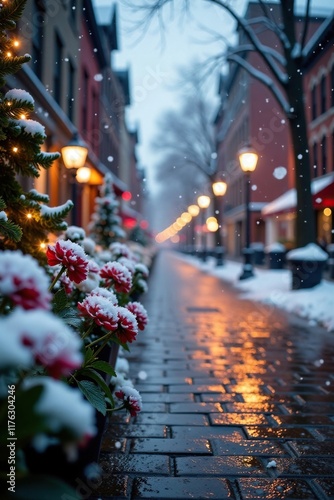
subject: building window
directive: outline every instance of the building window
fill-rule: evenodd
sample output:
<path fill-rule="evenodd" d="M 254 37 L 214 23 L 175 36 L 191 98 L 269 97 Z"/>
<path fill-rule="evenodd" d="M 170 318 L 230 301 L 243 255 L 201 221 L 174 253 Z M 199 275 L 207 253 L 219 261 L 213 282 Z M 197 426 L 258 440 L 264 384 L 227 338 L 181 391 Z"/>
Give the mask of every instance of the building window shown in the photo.
<path fill-rule="evenodd" d="M 56 34 L 55 41 L 55 56 L 54 79 L 54 98 L 58 104 L 61 104 L 62 86 L 62 73 L 63 45 L 58 34 Z"/>
<path fill-rule="evenodd" d="M 32 41 L 31 54 L 32 58 L 31 61 L 33 70 L 37 77 L 41 80 L 42 78 L 42 57 L 43 53 L 44 21 L 44 15 L 39 6 L 36 0 L 33 2 L 32 23 L 33 30 L 32 37 Z"/>
<path fill-rule="evenodd" d="M 73 121 L 74 111 L 74 82 L 75 70 L 71 61 L 69 61 L 68 66 L 68 107 L 68 116 L 71 121 Z"/>
<path fill-rule="evenodd" d="M 324 75 L 321 79 L 320 88 L 321 97 L 320 95 L 321 102 L 320 100 L 321 106 L 321 114 L 325 113 L 326 109 L 326 76 Z"/>
<path fill-rule="evenodd" d="M 313 170 L 313 177 L 317 177 L 317 171 L 318 153 L 318 149 L 316 141 L 313 146 L 313 166 L 312 164 Z"/>
<path fill-rule="evenodd" d="M 311 98 L 312 116 L 312 120 L 315 120 L 317 115 L 317 97 L 316 92 L 317 88 L 315 84 L 311 91 Z"/>
<path fill-rule="evenodd" d="M 321 143 L 321 174 L 324 175 L 327 173 L 327 143 L 326 136 L 324 136 Z"/>

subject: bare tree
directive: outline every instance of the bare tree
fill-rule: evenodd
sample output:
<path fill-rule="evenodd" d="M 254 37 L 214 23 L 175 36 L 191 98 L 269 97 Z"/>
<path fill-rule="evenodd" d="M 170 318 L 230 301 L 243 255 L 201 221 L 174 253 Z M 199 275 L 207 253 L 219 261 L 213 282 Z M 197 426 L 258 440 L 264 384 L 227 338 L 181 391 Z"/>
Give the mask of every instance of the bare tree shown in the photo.
<path fill-rule="evenodd" d="M 152 147 L 162 154 L 162 159 L 156 167 L 156 180 L 165 186 L 166 191 L 170 186 L 169 179 L 173 178 L 173 190 L 177 184 L 179 192 L 187 204 L 193 203 L 196 195 L 203 194 L 203 188 L 212 194 L 212 184 L 215 179 L 216 171 L 216 163 L 214 159 L 216 148 L 214 136 L 213 119 L 214 108 L 212 103 L 206 96 L 205 86 L 198 67 L 198 63 L 192 63 L 189 67 L 180 69 L 180 76 L 178 88 L 183 97 L 180 107 L 176 110 L 168 110 L 160 118 L 157 125 L 157 132 L 152 141 Z M 222 245 L 220 232 L 217 230 L 215 243 L 217 247 Z M 212 196 L 214 210 L 217 214 L 219 210 L 216 198 Z"/>
<path fill-rule="evenodd" d="M 303 67 L 307 54 L 305 49 L 308 38 L 311 0 L 304 0 L 304 13 L 298 16 L 299 23 L 296 22 L 296 0 L 278 0 L 274 5 L 280 9 L 280 18 L 278 22 L 271 9 L 273 2 L 265 0 L 257 0 L 261 10 L 261 15 L 255 19 L 245 20 L 236 10 L 230 0 L 202 0 L 210 6 L 216 6 L 229 13 L 245 37 L 245 43 L 230 48 L 223 54 L 217 55 L 217 61 L 224 59 L 235 63 L 268 88 L 280 105 L 286 116 L 290 131 L 293 151 L 295 183 L 297 196 L 296 219 L 296 240 L 297 246 L 303 246 L 316 240 L 315 221 L 312 203 L 311 184 L 311 168 L 308 143 L 306 114 L 303 96 Z M 172 6 L 178 2 L 174 0 L 143 0 L 141 4 L 132 0 L 127 0 L 137 9 L 141 9 L 149 22 L 155 15 L 159 15 L 166 5 Z M 269 71 L 269 75 L 251 65 L 246 56 L 251 52 L 255 52 L 260 55 Z M 277 37 L 277 47 L 265 45 L 261 40 L 261 33 L 264 29 L 269 30 Z M 182 0 L 185 10 L 191 10 L 191 3 L 187 0 Z M 297 23 L 299 28 L 297 33 Z"/>

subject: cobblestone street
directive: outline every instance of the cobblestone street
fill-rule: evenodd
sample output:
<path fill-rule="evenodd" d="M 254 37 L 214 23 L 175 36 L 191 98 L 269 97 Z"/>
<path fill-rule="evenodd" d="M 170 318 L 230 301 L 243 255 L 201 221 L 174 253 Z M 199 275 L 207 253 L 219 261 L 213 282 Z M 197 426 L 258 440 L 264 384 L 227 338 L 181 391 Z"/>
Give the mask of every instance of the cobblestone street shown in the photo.
<path fill-rule="evenodd" d="M 135 419 L 122 412 L 111 417 L 105 435 L 100 463 L 104 472 L 103 481 L 92 494 L 94 498 L 107 499 L 261 499 L 334 499 L 334 399 L 333 395 L 334 335 L 318 327 L 308 325 L 305 321 L 265 305 L 239 299 L 236 291 L 229 285 L 190 265 L 173 253 L 160 252 L 151 273 L 148 292 L 140 299 L 148 312 L 150 321 L 145 331 L 140 333 L 126 356 L 130 364 L 130 377 L 143 399 L 143 410 Z"/>

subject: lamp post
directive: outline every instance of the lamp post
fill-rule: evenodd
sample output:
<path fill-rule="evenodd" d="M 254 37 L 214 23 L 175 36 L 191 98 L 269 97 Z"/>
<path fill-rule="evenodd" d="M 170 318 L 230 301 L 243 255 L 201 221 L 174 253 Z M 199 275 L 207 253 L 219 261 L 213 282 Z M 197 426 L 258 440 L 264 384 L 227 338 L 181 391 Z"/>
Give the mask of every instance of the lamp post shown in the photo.
<path fill-rule="evenodd" d="M 73 224 L 77 224 L 79 219 L 78 214 L 77 197 L 78 199 L 77 186 L 75 179 L 78 172 L 82 173 L 82 169 L 86 167 L 84 167 L 88 153 L 88 148 L 85 142 L 80 139 L 78 134 L 79 133 L 75 132 L 72 137 L 71 141 L 65 146 L 61 150 L 63 162 L 66 168 L 76 173 L 73 175 L 72 188 L 72 196 L 74 204 L 73 219 Z M 78 181 L 80 177 L 80 173 L 78 179 Z"/>
<path fill-rule="evenodd" d="M 204 230 L 205 220 L 205 211 L 209 206 L 211 201 L 209 196 L 205 195 L 202 195 L 197 198 L 197 203 L 201 210 L 202 208 L 201 227 L 201 238 L 202 252 L 201 257 L 203 261 L 204 262 L 205 262 L 207 257 L 206 240 L 206 235 Z"/>
<path fill-rule="evenodd" d="M 196 224 L 192 221 L 189 226 L 190 228 L 190 251 L 192 255 L 195 255 L 195 228 L 194 225 Z M 193 205 L 188 206 L 188 211 L 192 218 L 193 219 L 199 215 L 200 209 L 198 205 L 193 204 Z"/>
<path fill-rule="evenodd" d="M 246 208 L 246 217 L 245 240 L 245 246 L 243 250 L 244 258 L 244 262 L 243 266 L 242 273 L 239 277 L 240 280 L 247 279 L 254 276 L 252 263 L 251 260 L 250 235 L 250 175 L 256 168 L 258 159 L 258 155 L 253 149 L 249 147 L 245 147 L 240 150 L 238 154 L 240 165 L 242 170 L 245 174 L 246 183 L 245 188 L 245 192 L 246 198 L 245 202 Z"/>
<path fill-rule="evenodd" d="M 219 227 L 218 230 L 216 234 L 216 265 L 218 266 L 222 266 L 223 264 L 223 256 L 224 252 L 222 235 L 219 231 Z M 227 184 L 225 181 L 219 180 L 212 184 L 212 189 L 215 197 L 222 197 L 225 195 L 227 188 Z M 221 228 L 222 226 L 222 220 L 221 222 Z"/>

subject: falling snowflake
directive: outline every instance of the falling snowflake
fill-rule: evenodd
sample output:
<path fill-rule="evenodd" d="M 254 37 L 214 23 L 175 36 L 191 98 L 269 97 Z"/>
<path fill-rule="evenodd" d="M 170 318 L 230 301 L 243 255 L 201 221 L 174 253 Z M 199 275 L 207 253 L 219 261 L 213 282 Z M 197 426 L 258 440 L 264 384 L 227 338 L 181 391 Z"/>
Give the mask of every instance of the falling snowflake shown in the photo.
<path fill-rule="evenodd" d="M 281 166 L 274 168 L 273 175 L 274 177 L 279 180 L 283 179 L 287 174 L 287 169 L 285 167 Z"/>

